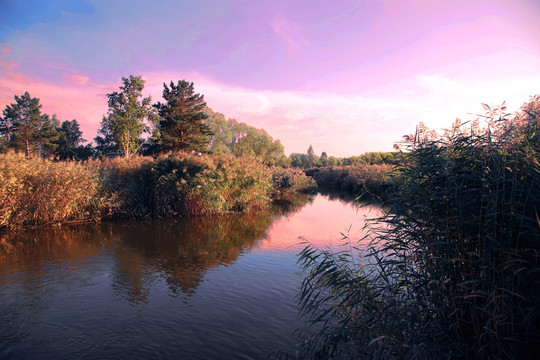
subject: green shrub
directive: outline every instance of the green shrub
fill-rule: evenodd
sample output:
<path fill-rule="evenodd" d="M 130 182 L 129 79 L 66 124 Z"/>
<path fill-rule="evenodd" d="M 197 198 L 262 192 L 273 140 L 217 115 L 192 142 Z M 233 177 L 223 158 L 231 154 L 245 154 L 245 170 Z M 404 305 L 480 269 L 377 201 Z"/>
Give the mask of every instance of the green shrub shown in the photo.
<path fill-rule="evenodd" d="M 117 205 L 111 216 L 132 218 L 145 217 L 164 217 L 187 216 L 251 210 L 265 207 L 269 204 L 271 191 L 271 181 L 269 169 L 252 158 L 239 158 L 229 155 L 200 155 L 183 152 L 178 152 L 160 156 L 154 159 L 147 157 L 136 157 L 129 159 L 117 159 L 105 161 L 102 169 L 103 177 L 107 179 L 107 190 L 116 201 Z"/>
<path fill-rule="evenodd" d="M 373 225 L 370 235 L 372 241 L 366 249 L 335 254 L 308 246 L 299 256 L 306 273 L 300 297 L 303 313 L 309 315 L 314 322 L 324 324 L 317 337 L 307 337 L 307 357 L 322 358 L 341 355 L 355 357 L 515 359 L 532 358 L 540 351 L 540 272 L 538 251 L 540 243 L 540 222 L 538 205 L 540 200 L 540 99 L 536 97 L 523 107 L 523 112 L 512 119 L 492 119 L 487 130 L 455 128 L 442 139 L 426 139 L 416 135 L 417 142 L 408 157 L 409 164 L 398 176 L 399 190 L 387 204 L 392 207 L 386 215 Z"/>
<path fill-rule="evenodd" d="M 335 166 L 311 169 L 306 170 L 306 174 L 314 178 L 320 188 L 332 190 L 339 190 L 357 195 L 362 194 L 368 194 L 380 197 L 385 197 L 387 192 L 393 187 L 393 179 L 390 175 L 396 171 L 396 166 L 384 164 L 379 165 L 359 164 L 361 165 L 341 166 Z"/>
<path fill-rule="evenodd" d="M 297 192 L 308 192 L 312 191 L 317 188 L 317 184 L 313 178 L 307 176 L 302 170 L 296 168 L 292 168 L 272 167 L 272 177 L 273 185 L 276 190 L 291 190 Z"/>

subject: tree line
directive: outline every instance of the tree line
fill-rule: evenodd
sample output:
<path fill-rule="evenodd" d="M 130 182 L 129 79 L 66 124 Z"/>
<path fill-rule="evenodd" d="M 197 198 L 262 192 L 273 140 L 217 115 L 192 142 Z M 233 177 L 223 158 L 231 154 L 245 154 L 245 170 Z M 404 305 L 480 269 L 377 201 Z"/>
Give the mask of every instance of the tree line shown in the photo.
<path fill-rule="evenodd" d="M 390 165 L 395 164 L 397 160 L 402 160 L 402 157 L 399 152 L 367 152 L 362 155 L 347 157 L 340 157 L 328 156 L 327 152 L 322 152 L 320 157 L 316 155 L 311 144 L 306 153 L 292 153 L 289 158 L 290 165 L 294 167 L 305 168 L 310 168 L 334 166 L 365 165 L 380 165 L 385 164 Z"/>
<path fill-rule="evenodd" d="M 311 144 L 306 154 L 293 153 L 288 158 L 280 141 L 274 139 L 263 129 L 259 129 L 232 119 L 226 120 L 224 115 L 208 108 L 203 95 L 196 93 L 193 82 L 182 80 L 163 84 L 163 102 L 152 103 L 152 98 L 143 96 L 145 81 L 141 76 L 122 77 L 122 84 L 117 91 L 107 94 L 108 112 L 103 117 L 93 146 L 84 139 L 77 120 L 59 121 L 56 116 L 42 113 L 40 99 L 32 97 L 26 92 L 20 96 L 14 95 L 15 102 L 6 106 L 0 119 L 0 151 L 11 149 L 25 152 L 27 157 L 36 156 L 54 158 L 61 160 L 85 160 L 92 157 L 121 157 L 129 158 L 136 154 L 155 155 L 168 151 L 185 150 L 203 153 L 232 154 L 238 157 L 251 156 L 270 166 L 290 166 L 302 168 L 347 165 L 392 163 L 396 153 L 367 153 L 363 155 L 344 158 L 329 156 L 325 152 L 316 157 Z"/>
<path fill-rule="evenodd" d="M 274 141 L 264 129 L 258 129 L 232 119 L 226 120 L 223 114 L 213 112 L 206 104 L 204 96 L 195 92 L 193 83 L 183 80 L 176 82 L 164 83 L 163 96 L 164 102 L 152 103 L 151 97 L 142 97 L 145 81 L 141 76 L 122 77 L 122 84 L 117 91 L 107 94 L 108 112 L 102 119 L 98 134 L 94 139 L 95 147 L 90 144 L 84 145 L 87 141 L 83 137 L 77 120 L 68 120 L 61 123 L 56 116 L 42 113 L 40 99 L 32 97 L 26 92 L 20 96 L 14 95 L 15 102 L 6 106 L 0 119 L 0 150 L 14 149 L 18 151 L 24 151 L 27 156 L 53 157 L 60 160 L 70 159 L 83 160 L 93 157 L 105 156 L 110 157 L 121 156 L 129 158 L 136 154 L 153 155 L 175 150 L 188 150 L 204 153 L 232 154 L 236 156 L 254 156 L 267 165 L 287 165 L 287 158 L 284 153 L 284 149 L 279 140 Z"/>
<path fill-rule="evenodd" d="M 42 114 L 40 99 L 31 97 L 27 91 L 21 96 L 15 96 L 15 102 L 5 107 L 0 123 L 0 148 L 24 151 L 27 157 L 36 156 L 83 160 L 93 156 L 122 156 L 129 158 L 135 154 L 144 152 L 156 154 L 164 151 L 189 149 L 202 152 L 208 152 L 208 139 L 213 133 L 204 121 L 208 116 L 205 112 L 206 105 L 203 95 L 195 93 L 193 84 L 184 80 L 164 85 L 163 97 L 166 102 L 151 104 L 151 97 L 142 97 L 145 81 L 139 76 L 122 77 L 122 84 L 118 91 L 107 94 L 108 102 L 108 111 L 102 120 L 94 148 L 89 144 L 85 146 L 77 119 L 60 123 L 55 115 Z M 145 133 L 151 135 L 146 139 L 142 138 Z"/>

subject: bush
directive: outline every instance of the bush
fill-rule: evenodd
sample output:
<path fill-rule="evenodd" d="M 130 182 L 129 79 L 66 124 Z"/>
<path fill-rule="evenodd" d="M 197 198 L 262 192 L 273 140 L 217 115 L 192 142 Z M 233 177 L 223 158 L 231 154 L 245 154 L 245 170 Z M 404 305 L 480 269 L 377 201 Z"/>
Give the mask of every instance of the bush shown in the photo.
<path fill-rule="evenodd" d="M 288 190 L 296 192 L 311 192 L 317 188 L 317 184 L 313 178 L 307 176 L 302 170 L 296 168 L 292 168 L 272 167 L 272 177 L 273 185 L 276 190 Z"/>
<path fill-rule="evenodd" d="M 393 187 L 393 179 L 390 175 L 396 171 L 396 166 L 384 164 L 380 165 L 359 164 L 361 165 L 343 166 L 338 166 L 310 169 L 306 170 L 306 174 L 314 178 L 318 186 L 324 189 L 334 189 L 350 193 L 357 195 L 362 194 L 381 197 L 385 197 L 387 192 Z"/>
<path fill-rule="evenodd" d="M 524 105 L 522 113 L 510 120 L 505 118 L 493 119 L 485 131 L 454 129 L 445 138 L 424 140 L 416 145 L 409 154 L 410 164 L 398 175 L 400 188 L 390 203 L 392 209 L 371 229 L 372 242 L 367 249 L 335 254 L 308 247 L 300 254 L 300 261 L 307 272 L 300 297 L 303 313 L 324 324 L 317 337 L 308 338 L 308 356 L 323 358 L 337 355 L 375 357 L 393 357 L 505 359 L 532 358 L 540 351 L 540 275 L 538 250 L 540 243 L 540 220 L 537 207 L 540 202 L 540 99 L 536 97 L 528 104 Z"/>
<path fill-rule="evenodd" d="M 117 207 L 111 212 L 113 217 L 137 218 L 142 217 L 164 217 L 187 216 L 251 210 L 265 207 L 269 204 L 271 191 L 271 181 L 269 169 L 252 158 L 236 158 L 230 155 L 200 155 L 182 152 L 178 152 L 160 156 L 154 159 L 147 157 L 136 157 L 129 159 L 106 160 L 102 168 L 103 176 L 107 181 L 107 190 L 112 198 L 117 199 Z"/>
<path fill-rule="evenodd" d="M 71 162 L 58 162 L 42 159 L 27 159 L 17 153 L 0 156 L 0 226 L 13 228 L 66 222 L 76 220 L 99 220 L 105 218 L 138 218 L 187 216 L 233 212 L 244 212 L 269 206 L 273 192 L 271 170 L 253 158 L 239 158 L 229 155 L 200 155 L 178 152 L 154 158 L 140 157 L 94 160 L 83 163 Z"/>

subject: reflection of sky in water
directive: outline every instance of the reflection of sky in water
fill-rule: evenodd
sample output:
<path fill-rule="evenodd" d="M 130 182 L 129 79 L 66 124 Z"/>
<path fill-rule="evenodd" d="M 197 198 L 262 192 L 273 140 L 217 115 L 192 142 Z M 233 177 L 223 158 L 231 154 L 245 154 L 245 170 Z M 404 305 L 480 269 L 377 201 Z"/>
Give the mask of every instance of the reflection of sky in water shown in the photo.
<path fill-rule="evenodd" d="M 339 233 L 347 230 L 350 225 L 352 239 L 361 237 L 364 216 L 374 217 L 377 213 L 319 196 L 302 208 L 302 201 L 292 208 L 289 216 L 266 212 L 245 216 L 187 219 L 145 222 L 122 222 L 84 227 L 32 231 L 19 235 L 26 241 L 0 242 L 0 340 L 0 358 L 72 359 L 77 357 L 100 358 L 263 358 L 275 349 L 293 349 L 295 342 L 294 330 L 303 326 L 303 320 L 297 318 L 296 296 L 301 282 L 296 264 L 296 255 L 302 247 L 296 237 L 303 236 L 321 247 L 340 240 Z"/>
<path fill-rule="evenodd" d="M 307 204 L 300 212 L 281 218 L 274 222 L 268 232 L 268 236 L 262 243 L 260 247 L 264 249 L 284 251 L 288 249 L 296 253 L 302 248 L 300 236 L 321 249 L 328 246 L 337 247 L 344 242 L 343 235 L 348 236 L 351 243 L 355 243 L 365 235 L 364 227 L 366 220 L 380 216 L 380 209 L 372 206 L 360 206 L 335 200 L 331 200 L 325 196 L 318 196 L 311 204 Z"/>

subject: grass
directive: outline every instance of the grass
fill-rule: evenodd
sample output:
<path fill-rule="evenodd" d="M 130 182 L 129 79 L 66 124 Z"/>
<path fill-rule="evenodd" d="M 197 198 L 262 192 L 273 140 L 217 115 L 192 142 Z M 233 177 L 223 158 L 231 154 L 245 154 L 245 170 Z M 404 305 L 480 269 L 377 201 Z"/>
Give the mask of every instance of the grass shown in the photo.
<path fill-rule="evenodd" d="M 0 228 L 16 228 L 66 223 L 67 222 L 122 218 L 126 219 L 157 218 L 219 214 L 234 212 L 246 212 L 268 207 L 274 199 L 285 200 L 282 194 L 286 191 L 294 193 L 313 187 L 314 183 L 299 170 L 293 169 L 271 168 L 250 157 L 238 158 L 231 155 L 200 155 L 183 152 L 176 152 L 154 158 L 136 156 L 128 159 L 122 158 L 91 160 L 86 162 L 58 161 L 37 158 L 29 159 L 20 154 L 12 153 L 0 155 Z"/>
<path fill-rule="evenodd" d="M 537 96 L 523 106 L 522 112 L 511 118 L 489 116 L 488 128 L 482 129 L 456 126 L 442 137 L 429 139 L 418 132 L 407 160 L 409 164 L 397 175 L 398 192 L 385 204 L 391 208 L 384 217 L 375 221 L 368 236 L 372 241 L 367 248 L 335 253 L 307 246 L 298 259 L 306 273 L 299 299 L 303 313 L 314 323 L 323 324 L 316 336 L 303 335 L 306 358 L 428 358 L 531 359 L 540 352 L 540 271 L 539 263 L 540 231 L 539 209 L 540 197 L 540 100 Z"/>
<path fill-rule="evenodd" d="M 38 158 L 29 160 L 22 154 L 9 153 L 0 156 L 0 228 L 14 228 L 93 219 L 101 217 L 101 210 L 107 207 L 108 200 L 100 195 L 100 180 L 97 173 L 78 163 L 72 162 L 55 162 Z"/>
<path fill-rule="evenodd" d="M 317 188 L 317 184 L 313 178 L 309 177 L 301 170 L 297 168 L 292 168 L 272 167 L 272 180 L 274 189 L 276 189 L 273 196 L 274 201 L 285 202 L 293 201 L 294 196 L 299 193 L 307 193 L 314 192 Z"/>

